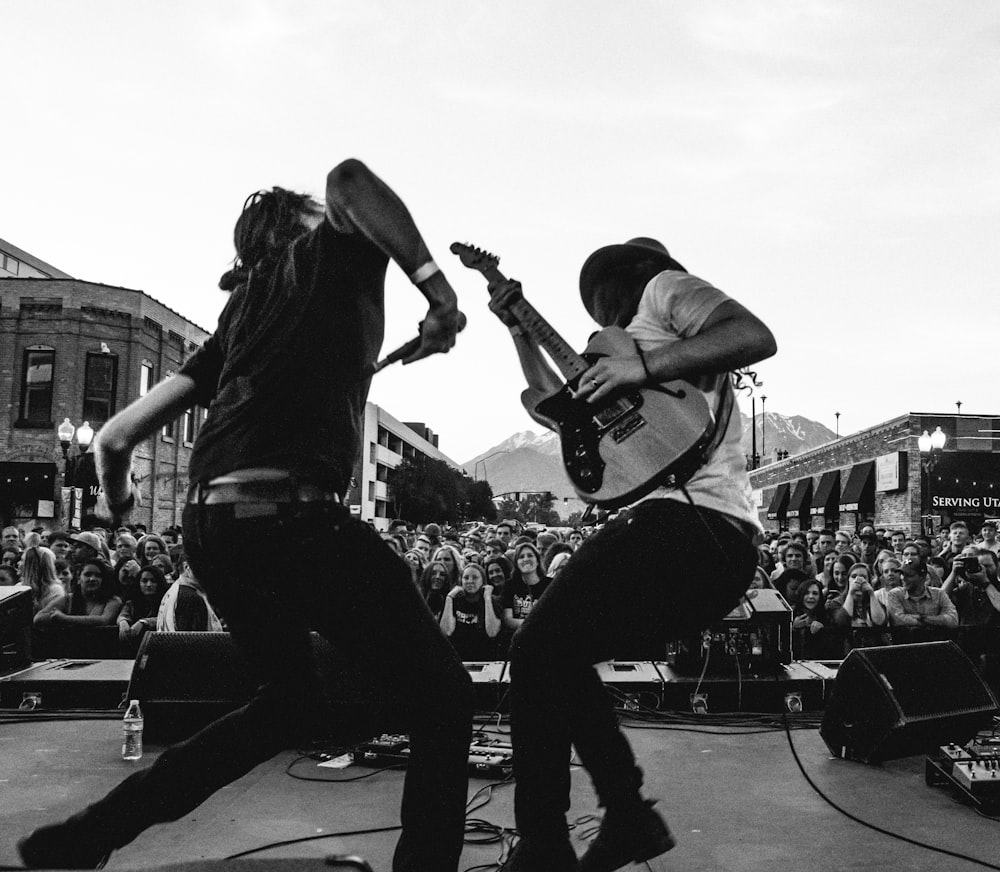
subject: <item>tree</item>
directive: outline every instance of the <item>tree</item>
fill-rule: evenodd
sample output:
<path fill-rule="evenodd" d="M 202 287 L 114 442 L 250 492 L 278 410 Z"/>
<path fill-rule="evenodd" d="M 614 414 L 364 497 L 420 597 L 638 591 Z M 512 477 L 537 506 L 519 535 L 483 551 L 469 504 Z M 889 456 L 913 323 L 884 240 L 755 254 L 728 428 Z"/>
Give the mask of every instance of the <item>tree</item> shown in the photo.
<path fill-rule="evenodd" d="M 480 519 L 491 523 L 497 521 L 497 510 L 493 502 L 492 488 L 487 481 L 472 481 L 465 477 L 466 491 L 467 519 Z"/>
<path fill-rule="evenodd" d="M 492 503 L 492 491 L 487 482 L 473 482 L 465 475 L 442 461 L 422 455 L 406 459 L 388 473 L 388 483 L 395 516 L 417 523 L 436 522 L 456 525 L 470 518 L 496 519 L 496 511 Z"/>

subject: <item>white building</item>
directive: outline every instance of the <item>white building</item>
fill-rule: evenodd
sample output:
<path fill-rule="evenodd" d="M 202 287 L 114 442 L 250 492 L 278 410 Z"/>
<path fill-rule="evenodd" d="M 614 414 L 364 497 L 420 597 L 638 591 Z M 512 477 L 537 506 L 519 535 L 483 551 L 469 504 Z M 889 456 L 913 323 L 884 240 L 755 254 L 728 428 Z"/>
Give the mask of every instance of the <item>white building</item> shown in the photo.
<path fill-rule="evenodd" d="M 365 410 L 361 458 L 355 468 L 354 482 L 348 492 L 347 501 L 352 513 L 367 521 L 372 521 L 377 529 L 386 530 L 391 519 L 392 507 L 387 484 L 389 470 L 396 467 L 405 459 L 422 454 L 444 462 L 459 471 L 460 465 L 442 453 L 437 447 L 438 436 L 422 423 L 402 423 L 373 402 L 367 402 Z"/>

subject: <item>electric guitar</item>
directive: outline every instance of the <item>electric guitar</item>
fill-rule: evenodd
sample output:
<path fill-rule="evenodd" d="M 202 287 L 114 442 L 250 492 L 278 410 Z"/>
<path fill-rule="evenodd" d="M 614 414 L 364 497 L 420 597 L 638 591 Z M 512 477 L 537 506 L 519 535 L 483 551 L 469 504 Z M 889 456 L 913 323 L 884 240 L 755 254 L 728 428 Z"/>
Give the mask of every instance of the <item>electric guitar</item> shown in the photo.
<path fill-rule="evenodd" d="M 521 402 L 534 420 L 559 434 L 564 468 L 580 499 L 611 509 L 632 502 L 661 485 L 681 485 L 699 468 L 716 431 L 715 418 L 700 390 L 681 380 L 636 389 L 594 404 L 572 396 L 581 375 L 601 356 L 637 356 L 636 343 L 624 329 L 612 325 L 593 335 L 582 355 L 575 352 L 523 297 L 509 308 L 521 328 L 550 356 L 567 382 L 550 396 L 530 387 L 521 394 Z M 490 282 L 502 283 L 508 281 L 498 269 L 499 257 L 462 243 L 453 243 L 450 248 L 466 267 L 480 271 Z"/>

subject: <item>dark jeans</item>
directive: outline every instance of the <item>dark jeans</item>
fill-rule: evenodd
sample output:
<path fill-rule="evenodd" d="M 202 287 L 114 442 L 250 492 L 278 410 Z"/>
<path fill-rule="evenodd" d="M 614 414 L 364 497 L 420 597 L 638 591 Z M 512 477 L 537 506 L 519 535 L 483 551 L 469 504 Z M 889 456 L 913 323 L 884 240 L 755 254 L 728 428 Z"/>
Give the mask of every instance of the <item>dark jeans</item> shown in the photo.
<path fill-rule="evenodd" d="M 565 838 L 570 785 L 569 766 L 571 743 L 591 777 L 602 806 L 627 806 L 638 801 L 642 777 L 628 742 L 619 730 L 613 704 L 592 664 L 619 657 L 639 639 L 665 646 L 667 641 L 703 629 L 729 612 L 751 583 L 757 554 L 748 537 L 719 514 L 668 499 L 642 502 L 627 519 L 615 522 L 584 542 L 541 597 L 513 638 L 510 651 L 512 740 L 514 745 L 515 811 L 518 830 L 523 836 L 545 840 Z"/>
<path fill-rule="evenodd" d="M 82 815 L 104 829 L 117 848 L 152 824 L 181 818 L 216 791 L 282 750 L 303 743 L 328 726 L 329 707 L 320 690 L 312 658 L 310 628 L 327 638 L 352 666 L 390 697 L 409 733 L 411 751 L 401 805 L 402 832 L 393 861 L 394 872 L 455 872 L 463 845 L 468 760 L 474 699 L 469 675 L 428 611 L 406 567 L 368 524 L 351 518 L 343 508 L 305 504 L 301 510 L 288 505 L 277 518 L 234 519 L 233 506 L 187 507 L 184 514 L 184 545 L 192 567 L 219 613 L 225 618 L 237 648 L 261 685 L 247 705 L 211 724 L 191 738 L 165 750 L 150 768 L 134 774 Z"/>

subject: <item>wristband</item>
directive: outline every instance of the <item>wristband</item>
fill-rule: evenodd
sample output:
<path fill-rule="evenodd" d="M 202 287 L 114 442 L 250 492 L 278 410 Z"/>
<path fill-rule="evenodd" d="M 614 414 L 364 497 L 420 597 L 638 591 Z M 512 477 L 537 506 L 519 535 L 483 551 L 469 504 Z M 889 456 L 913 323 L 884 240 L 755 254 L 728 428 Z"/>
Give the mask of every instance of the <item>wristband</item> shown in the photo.
<path fill-rule="evenodd" d="M 410 274 L 409 279 L 413 285 L 418 285 L 440 271 L 439 268 L 433 259 L 430 259 Z"/>

